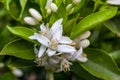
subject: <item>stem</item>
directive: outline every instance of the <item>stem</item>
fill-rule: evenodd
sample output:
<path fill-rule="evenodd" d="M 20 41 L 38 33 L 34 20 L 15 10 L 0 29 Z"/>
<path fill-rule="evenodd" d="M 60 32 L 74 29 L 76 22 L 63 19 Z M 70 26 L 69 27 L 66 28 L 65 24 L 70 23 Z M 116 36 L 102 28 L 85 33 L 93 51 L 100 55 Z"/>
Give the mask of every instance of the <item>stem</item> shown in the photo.
<path fill-rule="evenodd" d="M 47 71 L 46 80 L 54 80 L 54 78 L 53 71 Z"/>

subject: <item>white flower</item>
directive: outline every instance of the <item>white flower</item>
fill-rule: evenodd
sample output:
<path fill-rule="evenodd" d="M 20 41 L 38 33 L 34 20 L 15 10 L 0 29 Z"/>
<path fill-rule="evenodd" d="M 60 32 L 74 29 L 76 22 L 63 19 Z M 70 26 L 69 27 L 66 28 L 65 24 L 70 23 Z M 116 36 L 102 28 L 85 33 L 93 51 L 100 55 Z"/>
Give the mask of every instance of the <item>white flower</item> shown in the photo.
<path fill-rule="evenodd" d="M 41 21 L 42 19 L 42 17 L 40 13 L 36 10 L 32 8 L 31 9 L 30 7 L 29 12 L 33 18 L 34 17 L 36 20 Z"/>
<path fill-rule="evenodd" d="M 33 26 L 37 24 L 39 22 L 37 20 L 31 17 L 25 17 L 24 20 L 26 23 Z"/>
<path fill-rule="evenodd" d="M 116 5 L 120 5 L 120 0 L 107 0 L 106 2 L 109 4 Z"/>
<path fill-rule="evenodd" d="M 41 28 L 42 30 L 40 31 L 48 33 L 49 33 L 49 36 L 51 37 L 46 36 L 36 33 L 33 34 L 35 35 L 28 37 L 31 39 L 37 40 L 40 44 L 41 43 L 40 49 L 39 50 L 38 57 L 41 57 L 45 52 L 45 50 L 48 56 L 52 56 L 56 54 L 56 52 L 67 53 L 71 53 L 76 51 L 77 50 L 73 47 L 69 45 L 73 42 L 69 37 L 62 36 L 63 28 L 62 23 L 62 19 L 60 19 L 58 20 L 54 23 L 50 29 L 50 30 L 47 31 L 49 32 L 45 32 L 48 30 L 45 28 Z"/>

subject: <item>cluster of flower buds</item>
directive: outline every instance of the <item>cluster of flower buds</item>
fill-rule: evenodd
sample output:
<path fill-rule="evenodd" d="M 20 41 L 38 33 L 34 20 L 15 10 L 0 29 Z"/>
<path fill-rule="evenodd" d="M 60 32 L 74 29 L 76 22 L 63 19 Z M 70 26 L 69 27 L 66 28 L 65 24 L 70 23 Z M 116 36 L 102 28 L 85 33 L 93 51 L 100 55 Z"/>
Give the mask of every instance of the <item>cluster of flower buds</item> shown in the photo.
<path fill-rule="evenodd" d="M 55 12 L 59 9 L 58 8 L 56 4 L 51 1 L 53 0 L 47 0 L 46 6 L 45 7 L 47 14 L 51 14 L 51 12 Z"/>
<path fill-rule="evenodd" d="M 62 35 L 63 30 L 63 26 L 62 23 L 63 19 L 62 18 L 60 19 L 55 22 L 54 23 L 51 27 L 50 29 L 47 23 L 47 25 L 44 25 L 44 23 L 40 25 L 40 29 L 39 33 L 34 33 L 34 35 L 31 35 L 29 38 L 33 40 L 37 40 L 41 45 L 39 49 L 35 47 L 37 46 L 35 44 L 34 51 L 36 53 L 37 57 L 35 62 L 39 65 L 37 66 L 43 66 L 47 69 L 51 69 L 57 71 L 69 71 L 70 69 L 70 65 L 72 65 L 72 62 L 70 61 L 75 61 L 86 62 L 87 60 L 86 54 L 83 53 L 83 48 L 86 48 L 89 44 L 90 43 L 88 39 L 85 38 L 88 38 L 90 36 L 90 32 L 88 31 L 84 33 L 84 34 L 79 37 L 79 40 L 75 39 L 75 41 L 71 40 L 69 37 L 65 36 Z M 79 43 L 79 48 L 77 48 L 78 45 L 77 44 Z"/>
<path fill-rule="evenodd" d="M 37 24 L 41 21 L 42 21 L 42 17 L 40 13 L 34 9 L 32 7 L 31 9 L 30 7 L 29 12 L 32 17 L 25 17 L 24 20 L 26 23 L 33 26 Z"/>

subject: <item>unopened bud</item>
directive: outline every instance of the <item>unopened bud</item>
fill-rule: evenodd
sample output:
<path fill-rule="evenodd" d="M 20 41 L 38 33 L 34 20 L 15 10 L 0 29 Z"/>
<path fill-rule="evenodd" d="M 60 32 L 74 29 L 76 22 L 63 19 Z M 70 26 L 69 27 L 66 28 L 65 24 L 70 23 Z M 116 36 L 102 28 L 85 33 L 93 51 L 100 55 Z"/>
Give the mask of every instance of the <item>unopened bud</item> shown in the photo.
<path fill-rule="evenodd" d="M 80 39 L 84 39 L 88 38 L 91 34 L 91 32 L 90 31 L 86 31 L 86 32 L 81 35 L 80 34 Z"/>
<path fill-rule="evenodd" d="M 16 69 L 12 69 L 14 70 L 12 71 L 15 76 L 17 77 L 21 77 L 23 74 L 22 70 L 15 68 Z"/>
<path fill-rule="evenodd" d="M 37 20 L 31 17 L 25 17 L 24 20 L 27 24 L 32 25 L 32 26 L 37 24 L 39 22 Z"/>
<path fill-rule="evenodd" d="M 36 20 L 41 21 L 42 19 L 42 17 L 40 13 L 36 10 L 32 8 L 31 9 L 30 7 L 29 12 L 33 18 L 34 17 Z"/>
<path fill-rule="evenodd" d="M 56 4 L 55 3 L 51 3 L 51 5 L 50 6 L 52 11 L 55 12 L 59 9 L 58 8 Z"/>
<path fill-rule="evenodd" d="M 46 8 L 47 12 L 47 14 L 51 14 L 51 12 L 52 12 L 50 8 Z"/>
<path fill-rule="evenodd" d="M 106 2 L 109 4 L 114 5 L 120 5 L 120 0 L 107 0 Z"/>
<path fill-rule="evenodd" d="M 80 0 L 73 0 L 74 5 L 75 4 L 77 4 L 82 1 Z"/>
<path fill-rule="evenodd" d="M 71 8 L 72 10 L 73 5 L 72 4 L 68 4 L 66 7 L 66 9 L 68 12 Z"/>
<path fill-rule="evenodd" d="M 4 63 L 0 62 L 0 68 L 2 68 L 6 65 Z"/>
<path fill-rule="evenodd" d="M 81 41 L 79 45 L 81 47 L 82 46 L 84 48 L 88 47 L 90 45 L 90 41 L 87 39 L 85 39 Z"/>

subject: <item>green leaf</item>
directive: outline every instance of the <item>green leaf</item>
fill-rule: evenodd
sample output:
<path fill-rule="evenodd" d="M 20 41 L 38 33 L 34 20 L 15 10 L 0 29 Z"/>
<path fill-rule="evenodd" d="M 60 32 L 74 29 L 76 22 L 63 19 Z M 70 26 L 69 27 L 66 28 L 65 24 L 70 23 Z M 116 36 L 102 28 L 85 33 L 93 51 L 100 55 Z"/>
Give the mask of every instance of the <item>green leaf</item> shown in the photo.
<path fill-rule="evenodd" d="M 25 7 L 28 0 L 5 0 L 5 5 L 6 9 L 8 12 L 14 19 L 19 21 L 20 20 L 21 20 Z"/>
<path fill-rule="evenodd" d="M 80 63 L 73 63 L 73 65 L 71 67 L 71 71 L 76 75 L 85 80 L 103 80 L 101 79 L 100 79 L 92 75 L 82 68 L 79 64 Z M 86 76 L 87 76 L 87 77 L 86 78 Z"/>
<path fill-rule="evenodd" d="M 63 28 L 64 28 L 64 32 L 68 35 L 70 35 L 71 32 L 73 28 L 76 24 L 76 22 L 78 19 L 80 14 L 79 13 L 76 17 L 71 19 L 66 22 Z M 72 25 L 72 26 L 71 27 L 71 25 Z"/>
<path fill-rule="evenodd" d="M 105 27 L 109 28 L 108 29 L 114 33 L 117 33 L 118 32 L 117 27 L 112 21 L 108 21 L 104 22 Z"/>
<path fill-rule="evenodd" d="M 10 67 L 12 67 L 23 68 L 36 66 L 36 64 L 32 61 L 34 60 L 27 60 L 14 57 L 11 57 L 9 62 L 8 65 Z"/>
<path fill-rule="evenodd" d="M 118 68 L 115 63 L 109 55 L 103 51 L 98 49 L 88 49 L 84 52 L 86 52 L 88 56 L 88 61 L 85 63 L 81 64 L 82 67 L 87 71 L 93 75 L 97 77 L 101 78 L 105 80 L 120 80 L 120 72 Z"/>
<path fill-rule="evenodd" d="M 9 72 L 5 73 L 4 74 L 0 76 L 0 80 L 16 80 L 15 76 L 11 73 Z"/>
<path fill-rule="evenodd" d="M 119 51 L 115 51 L 108 54 L 114 59 L 117 60 L 119 59 L 120 61 L 120 50 L 117 50 Z"/>
<path fill-rule="evenodd" d="M 29 35 L 30 36 L 34 34 L 34 30 L 27 28 L 19 26 L 13 27 L 11 27 L 7 26 L 8 30 L 12 33 L 24 39 L 34 43 L 40 45 L 38 42 L 33 40 L 29 39 Z"/>
<path fill-rule="evenodd" d="M 35 54 L 33 50 L 34 48 L 33 49 L 33 44 L 28 42 L 24 40 L 15 40 L 9 43 L 4 47 L 0 53 L 0 55 L 8 55 L 18 57 L 24 59 L 31 60 L 35 59 Z"/>
<path fill-rule="evenodd" d="M 117 12 L 117 8 L 115 7 L 113 7 L 113 8 L 102 11 L 97 12 L 90 15 L 89 15 L 80 21 L 76 26 L 76 28 L 75 26 L 71 34 L 71 38 L 74 38 L 78 36 L 82 33 L 93 28 L 98 24 L 103 22 L 113 17 L 113 15 L 114 17 Z"/>

